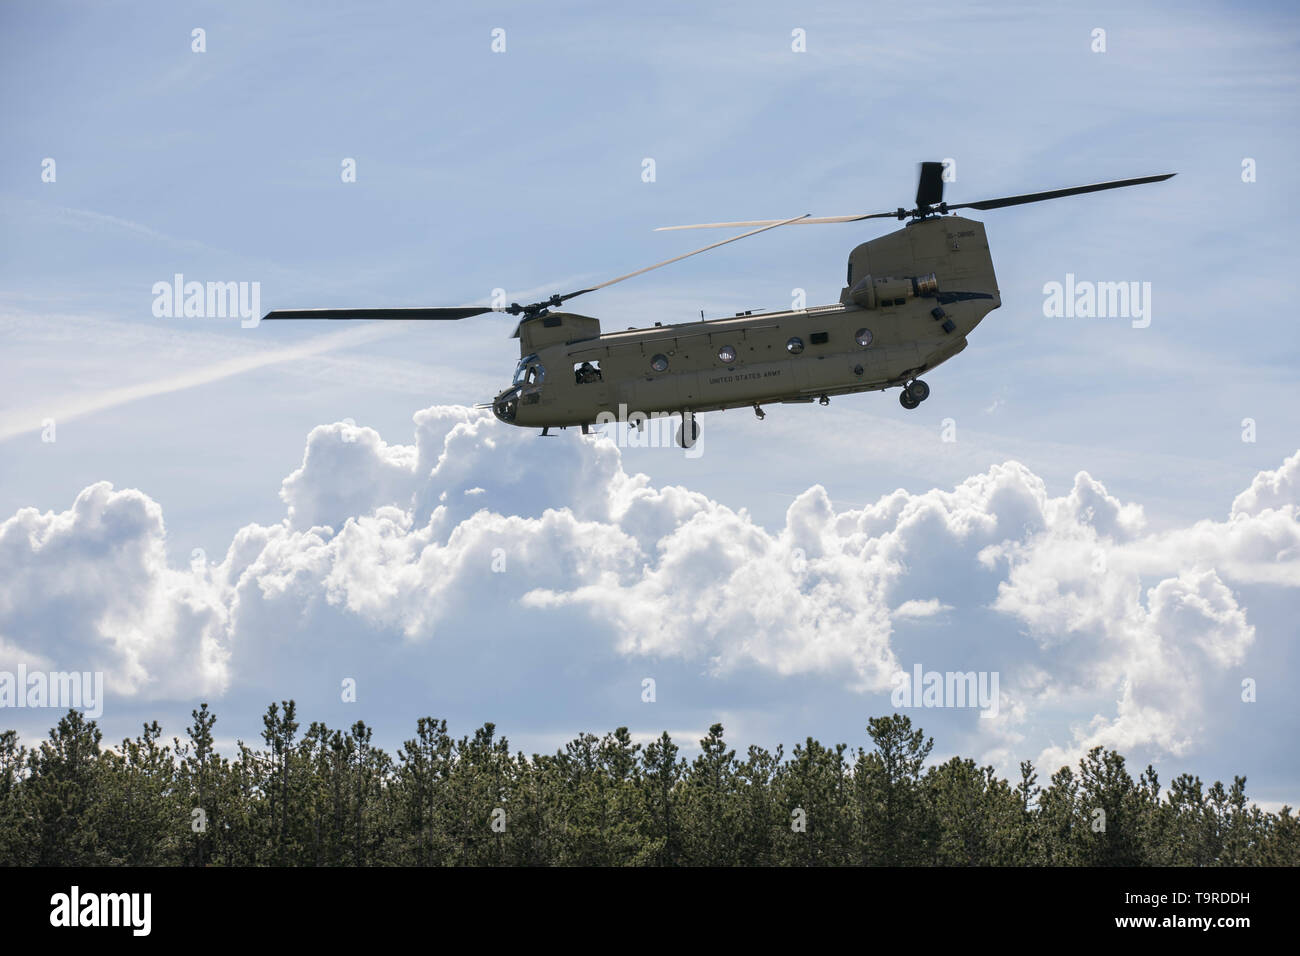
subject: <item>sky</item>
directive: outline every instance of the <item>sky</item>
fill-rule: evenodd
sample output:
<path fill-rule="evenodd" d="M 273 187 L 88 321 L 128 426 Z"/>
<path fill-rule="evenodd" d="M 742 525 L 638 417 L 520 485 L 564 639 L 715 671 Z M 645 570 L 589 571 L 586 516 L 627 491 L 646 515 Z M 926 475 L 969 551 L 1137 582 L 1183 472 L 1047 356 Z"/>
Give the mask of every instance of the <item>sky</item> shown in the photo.
<path fill-rule="evenodd" d="M 306 720 L 366 721 L 392 750 L 429 714 L 463 734 L 490 720 L 525 753 L 623 725 L 645 738 L 667 729 L 686 747 L 720 721 L 734 745 L 865 740 L 866 718 L 890 712 L 894 675 L 922 670 L 999 675 L 998 715 L 960 706 L 904 710 L 936 738 L 936 759 L 962 753 L 1011 775 L 1022 758 L 1051 772 L 1095 744 L 1120 748 L 1133 767 L 1219 779 L 1242 773 L 1263 806 L 1300 801 L 1295 639 L 1300 598 L 1300 334 L 1286 304 L 1297 296 L 1295 223 L 1299 15 L 1286 5 L 946 4 L 666 3 L 618 8 L 592 3 L 126 3 L 0 5 L 0 667 L 103 672 L 105 738 L 118 741 L 152 718 L 179 736 L 200 699 L 212 703 L 222 743 L 257 739 L 267 703 L 294 697 Z M 583 287 L 723 237 L 652 230 L 676 223 L 876 212 L 910 203 L 920 160 L 952 160 L 946 198 L 957 202 L 1172 171 L 1166 183 L 983 213 L 1003 300 L 956 359 L 926 375 L 932 397 L 909 412 L 889 393 L 701 416 L 701 454 L 627 446 L 618 432 L 539 439 L 472 409 L 506 385 L 518 355 L 509 315 L 449 323 L 261 324 L 155 315 L 155 283 L 255 282 L 265 309 L 486 304 L 498 288 L 518 302 Z M 583 298 L 606 330 L 788 305 L 799 288 L 811 305 L 837 302 L 849 250 L 896 227 L 887 221 L 778 228 Z M 1150 283 L 1151 323 L 1044 315 L 1046 284 L 1077 280 Z M 57 709 L 13 708 L 0 721 L 35 740 L 57 720 Z"/>

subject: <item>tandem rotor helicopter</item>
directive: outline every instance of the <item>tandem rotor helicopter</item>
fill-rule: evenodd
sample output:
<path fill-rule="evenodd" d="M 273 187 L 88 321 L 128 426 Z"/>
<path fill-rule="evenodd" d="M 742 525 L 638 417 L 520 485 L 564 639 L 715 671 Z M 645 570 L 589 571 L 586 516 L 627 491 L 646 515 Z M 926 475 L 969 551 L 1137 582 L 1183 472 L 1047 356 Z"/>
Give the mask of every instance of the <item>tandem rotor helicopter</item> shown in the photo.
<path fill-rule="evenodd" d="M 749 227 L 749 231 L 604 282 L 528 305 L 513 304 L 501 310 L 488 307 L 274 310 L 265 319 L 457 320 L 502 310 L 520 318 L 512 337 L 520 339 L 520 356 L 512 383 L 489 403 L 496 417 L 505 423 L 542 430 L 580 426 L 584 434 L 596 422 L 679 413 L 678 444 L 690 448 L 699 437 L 696 413 L 751 406 L 761 420 L 764 404 L 829 403 L 829 396 L 901 387 L 901 406 L 913 410 L 930 396 L 930 387 L 918 377 L 964 350 L 970 332 L 1001 302 L 983 223 L 949 213 L 957 209 L 989 210 L 1075 195 L 1167 180 L 1171 173 L 960 204 L 943 202 L 943 164 L 925 161 L 921 165 L 914 209 L 858 215 L 727 222 L 664 227 L 660 230 Z M 902 229 L 856 246 L 849 255 L 846 284 L 836 304 L 779 312 L 747 311 L 728 317 L 602 333 L 598 318 L 559 310 L 566 301 L 712 249 L 785 225 L 856 222 L 871 219 L 909 220 Z"/>

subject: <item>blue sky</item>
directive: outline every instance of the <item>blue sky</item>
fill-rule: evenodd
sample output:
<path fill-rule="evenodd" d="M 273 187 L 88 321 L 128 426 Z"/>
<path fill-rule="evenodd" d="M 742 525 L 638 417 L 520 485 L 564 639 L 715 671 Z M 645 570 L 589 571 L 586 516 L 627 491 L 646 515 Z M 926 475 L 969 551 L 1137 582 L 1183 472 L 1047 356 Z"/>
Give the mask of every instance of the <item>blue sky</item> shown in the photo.
<path fill-rule="evenodd" d="M 0 210 L 0 521 L 11 517 L 10 593 L 0 605 L 0 660 L 108 671 L 110 737 L 156 715 L 174 733 L 199 697 L 211 698 L 225 736 L 255 738 L 266 702 L 293 694 L 313 717 L 373 722 L 391 747 L 427 712 L 465 731 L 492 719 L 524 749 L 548 749 L 581 730 L 699 731 L 721 718 L 738 744 L 862 739 L 866 717 L 889 709 L 871 655 L 943 669 L 997 669 L 1018 704 L 1001 722 L 954 710 L 919 713 L 941 746 L 1012 767 L 1012 758 L 1068 755 L 1096 734 L 1165 772 L 1247 773 L 1259 800 L 1296 801 L 1300 772 L 1293 749 L 1297 564 L 1292 457 L 1300 446 L 1295 374 L 1300 338 L 1286 308 L 1295 295 L 1297 15 L 1285 6 L 971 5 L 665 4 L 616 10 L 598 4 L 223 4 L 55 3 L 2 8 Z M 534 439 L 495 423 L 413 414 L 486 400 L 506 382 L 517 355 L 506 315 L 418 327 L 255 327 L 231 320 L 154 318 L 151 286 L 171 278 L 260 282 L 263 307 L 450 305 L 561 292 L 694 248 L 701 235 L 652 232 L 670 223 L 882 211 L 910 201 L 919 160 L 955 158 L 954 202 L 1175 170 L 1168 183 L 983 214 L 1004 300 L 956 360 L 927 376 L 934 395 L 910 414 L 889 393 L 772 410 L 763 423 L 740 411 L 703 416 L 704 455 Z M 608 329 L 786 305 L 797 287 L 815 304 L 837 301 L 849 249 L 892 228 L 889 222 L 777 229 L 583 299 Z M 826 600 L 842 621 L 719 614 L 740 560 L 748 575 L 815 524 Z M 1099 583 L 1069 585 L 1069 546 L 1094 519 L 1060 517 L 1081 471 L 1144 519 L 1099 543 L 1117 569 Z M 1153 322 L 1043 317 L 1043 285 L 1070 274 L 1086 280 L 1151 282 Z M 534 557 L 502 575 L 456 571 L 496 535 Z M 392 534 L 409 576 L 379 583 L 362 573 Z M 860 517 L 899 488 L 912 497 L 916 525 Z M 361 539 L 312 545 L 289 508 L 340 531 L 350 517 Z M 118 523 L 58 522 L 83 492 L 106 480 L 115 490 L 84 498 Z M 197 591 L 180 582 L 197 547 L 222 572 Z M 359 703 L 339 704 L 336 683 L 351 670 L 364 675 Z M 1002 520 L 988 538 L 956 529 L 972 513 Z M 1003 566 L 979 558 L 1009 535 L 1021 545 Z M 625 483 L 639 473 L 655 500 L 629 507 Z M 37 735 L 54 719 L 28 710 L 8 722 Z M 1268 676 L 1255 705 L 1238 700 L 1241 678 Z M 591 567 L 574 557 L 594 535 L 609 546 Z M 458 458 L 431 478 L 423 455 L 442 448 Z M 432 541 L 449 564 L 430 568 L 411 547 Z M 700 613 L 680 621 L 669 606 L 688 589 Z M 547 507 L 593 528 L 545 526 Z M 1095 616 L 1056 606 L 1073 587 Z M 62 560 L 31 542 L 66 533 Z M 446 524 L 419 536 L 445 491 Z M 865 544 L 828 528 L 864 521 Z M 408 526 L 381 529 L 383 508 L 398 508 Z M 301 536 L 268 546 L 251 526 Z M 902 577 L 866 568 L 877 549 Z M 339 181 L 344 157 L 357 160 L 357 182 Z M 655 704 L 642 703 L 640 680 L 655 676 Z M 1263 471 L 1265 491 L 1231 509 Z M 40 441 L 44 418 L 56 418 L 57 441 Z M 206 30 L 206 53 L 191 52 L 193 28 Z M 235 552 L 263 544 L 251 571 Z M 792 30 L 806 30 L 807 52 L 791 51 Z M 505 29 L 506 52 L 491 52 L 492 29 Z M 1023 507 L 1049 517 L 1007 524 Z"/>

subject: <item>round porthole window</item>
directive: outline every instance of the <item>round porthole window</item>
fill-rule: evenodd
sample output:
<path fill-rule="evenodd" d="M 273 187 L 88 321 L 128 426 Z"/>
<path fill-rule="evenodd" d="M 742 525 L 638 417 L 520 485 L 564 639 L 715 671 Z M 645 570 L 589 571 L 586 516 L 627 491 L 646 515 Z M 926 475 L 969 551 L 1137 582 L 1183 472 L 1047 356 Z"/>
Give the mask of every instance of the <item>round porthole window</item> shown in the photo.
<path fill-rule="evenodd" d="M 857 331 L 855 335 L 856 342 L 863 348 L 869 347 L 871 345 L 873 338 L 871 331 L 865 327 Z"/>
<path fill-rule="evenodd" d="M 652 369 L 657 372 L 663 372 L 667 370 L 669 366 L 669 360 L 664 354 L 657 354 L 652 357 L 651 364 Z"/>
<path fill-rule="evenodd" d="M 717 354 L 720 361 L 726 364 L 730 364 L 736 361 L 737 354 L 736 349 L 728 344 L 719 349 Z"/>
<path fill-rule="evenodd" d="M 804 342 L 798 337 L 791 337 L 786 344 L 787 351 L 792 354 L 800 354 L 804 349 Z"/>

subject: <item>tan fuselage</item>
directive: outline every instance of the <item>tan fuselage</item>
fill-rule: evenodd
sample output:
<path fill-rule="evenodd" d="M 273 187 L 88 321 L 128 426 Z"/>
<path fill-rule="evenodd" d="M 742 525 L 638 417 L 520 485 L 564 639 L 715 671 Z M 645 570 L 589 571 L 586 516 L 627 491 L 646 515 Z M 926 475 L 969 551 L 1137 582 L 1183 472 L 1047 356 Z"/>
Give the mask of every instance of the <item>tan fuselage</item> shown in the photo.
<path fill-rule="evenodd" d="M 498 396 L 494 411 L 504 420 L 527 428 L 584 425 L 629 415 L 707 411 L 782 402 L 806 402 L 822 397 L 902 385 L 963 350 L 968 333 L 1001 302 L 982 223 L 952 215 L 924 219 L 854 248 L 850 256 L 848 282 L 838 304 L 791 311 L 753 314 L 601 334 L 598 319 L 569 313 L 553 313 L 520 322 L 521 364 L 539 368 L 530 375 L 521 367 L 521 382 Z M 937 292 L 914 280 L 931 275 L 937 280 Z"/>

